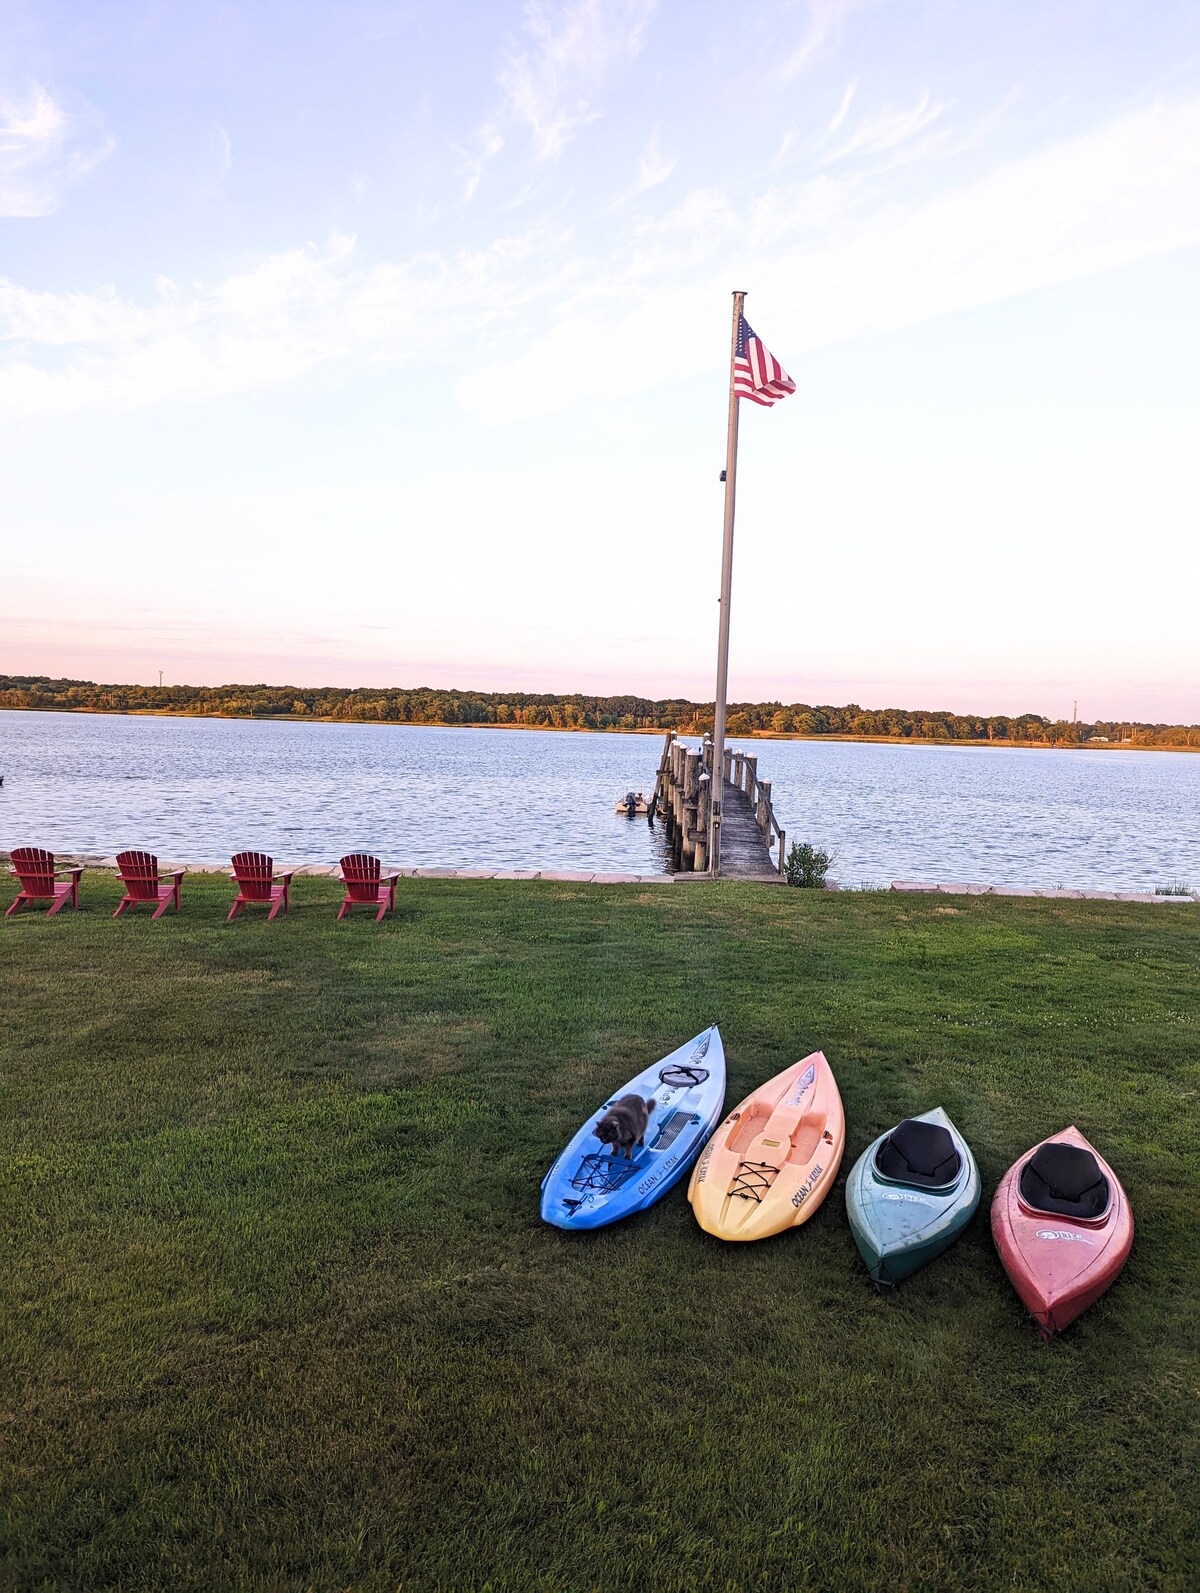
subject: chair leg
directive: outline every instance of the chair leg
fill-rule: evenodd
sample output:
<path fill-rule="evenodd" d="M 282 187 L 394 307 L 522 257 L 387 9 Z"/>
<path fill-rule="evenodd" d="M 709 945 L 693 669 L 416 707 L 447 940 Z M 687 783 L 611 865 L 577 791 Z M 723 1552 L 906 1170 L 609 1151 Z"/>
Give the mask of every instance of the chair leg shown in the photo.
<path fill-rule="evenodd" d="M 4 916 L 9 917 L 16 913 L 27 900 L 23 893 L 20 893 L 11 905 L 6 911 Z"/>
<path fill-rule="evenodd" d="M 70 898 L 70 891 L 56 897 L 47 912 L 47 917 L 53 916 L 64 907 Z"/>
<path fill-rule="evenodd" d="M 170 903 L 172 899 L 171 895 L 167 895 L 161 898 L 152 915 L 152 921 L 161 917 Z"/>
<path fill-rule="evenodd" d="M 275 917 L 281 904 L 285 901 L 284 897 L 280 894 L 275 896 L 272 901 L 268 916 L 268 922 L 272 921 Z"/>
<path fill-rule="evenodd" d="M 349 901 L 344 899 L 339 908 L 337 919 L 338 922 L 342 921 L 349 910 Z"/>
<path fill-rule="evenodd" d="M 227 917 L 227 923 L 233 919 L 237 914 L 242 906 L 244 906 L 240 898 L 235 898 Z"/>
<path fill-rule="evenodd" d="M 122 899 L 113 915 L 114 919 L 119 918 L 130 903 L 130 898 L 126 896 Z"/>

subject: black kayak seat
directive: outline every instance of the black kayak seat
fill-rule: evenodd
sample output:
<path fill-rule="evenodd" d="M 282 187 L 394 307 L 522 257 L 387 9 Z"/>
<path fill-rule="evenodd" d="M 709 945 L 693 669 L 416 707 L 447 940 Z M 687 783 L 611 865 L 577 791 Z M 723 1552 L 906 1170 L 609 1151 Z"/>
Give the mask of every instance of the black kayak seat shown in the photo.
<path fill-rule="evenodd" d="M 948 1130 L 943 1126 L 914 1119 L 905 1119 L 882 1142 L 875 1156 L 875 1167 L 885 1178 L 922 1187 L 935 1188 L 951 1184 L 957 1177 L 961 1167 L 961 1157 Z"/>
<path fill-rule="evenodd" d="M 1087 1149 L 1067 1144 L 1051 1142 L 1038 1147 L 1022 1169 L 1019 1181 L 1020 1194 L 1027 1204 L 1037 1210 L 1085 1219 L 1094 1219 L 1104 1214 L 1109 1202 L 1109 1185 L 1093 1153 Z"/>

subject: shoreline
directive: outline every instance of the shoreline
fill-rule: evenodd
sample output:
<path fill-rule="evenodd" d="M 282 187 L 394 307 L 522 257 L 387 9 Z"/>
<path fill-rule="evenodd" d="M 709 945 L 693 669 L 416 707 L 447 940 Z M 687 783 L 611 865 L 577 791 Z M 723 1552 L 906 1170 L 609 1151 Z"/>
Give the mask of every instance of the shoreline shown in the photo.
<path fill-rule="evenodd" d="M 1126 902 L 1153 905 L 1200 905 L 1200 892 L 1153 892 L 1100 887 L 1067 887 L 1011 886 L 969 882 L 891 880 L 888 885 L 864 889 L 828 881 L 823 887 L 809 888 L 808 895 L 929 895 L 1056 900 Z M 713 877 L 705 873 L 497 867 L 401 864 L 389 867 L 402 879 L 522 882 L 654 886 L 680 884 L 739 886 L 762 884 L 773 890 L 785 885 L 783 880 L 755 881 Z M 87 853 L 57 853 L 59 865 L 114 875 L 119 872 L 116 856 Z M 229 876 L 229 864 L 210 860 L 172 860 L 160 862 L 160 872 L 165 875 L 178 868 L 191 875 Z M 341 865 L 317 862 L 294 865 L 289 871 L 293 878 L 341 879 Z M 0 865 L 11 865 L 10 854 L 0 851 Z"/>
<path fill-rule="evenodd" d="M 532 725 L 516 723 L 383 720 L 315 715 L 204 713 L 160 709 L 59 708 L 11 706 L 0 708 L 0 712 L 57 714 L 74 716 L 188 719 L 219 721 L 370 726 L 382 729 L 404 728 L 491 731 L 545 732 L 556 734 L 665 736 L 672 728 L 681 739 L 698 739 L 704 732 L 673 727 L 611 727 Z M 726 746 L 746 741 L 866 744 L 955 748 L 960 747 L 1101 753 L 1118 752 L 1200 753 L 1200 746 L 1123 742 L 1080 743 L 1033 741 L 1004 738 L 980 739 L 838 734 L 813 734 L 752 730 L 726 736 Z"/>

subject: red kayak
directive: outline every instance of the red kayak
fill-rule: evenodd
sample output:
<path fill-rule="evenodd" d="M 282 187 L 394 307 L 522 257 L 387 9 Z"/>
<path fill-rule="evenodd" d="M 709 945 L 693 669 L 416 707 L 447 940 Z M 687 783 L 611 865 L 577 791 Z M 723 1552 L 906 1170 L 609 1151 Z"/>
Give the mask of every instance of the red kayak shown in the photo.
<path fill-rule="evenodd" d="M 992 1233 L 999 1255 L 1014 1287 L 1047 1340 L 1065 1328 L 1106 1290 L 1125 1264 L 1133 1242 L 1133 1221 L 1128 1199 L 1114 1172 L 1073 1125 L 1030 1150 L 1006 1172 L 995 1194 L 991 1210 Z"/>

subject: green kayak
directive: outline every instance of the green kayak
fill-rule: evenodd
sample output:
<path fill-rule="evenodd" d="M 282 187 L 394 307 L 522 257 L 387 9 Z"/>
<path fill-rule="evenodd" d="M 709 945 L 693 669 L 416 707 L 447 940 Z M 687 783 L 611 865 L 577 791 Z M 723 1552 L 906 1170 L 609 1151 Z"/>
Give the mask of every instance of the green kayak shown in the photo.
<path fill-rule="evenodd" d="M 846 1197 L 850 1226 L 873 1282 L 880 1288 L 890 1288 L 949 1246 L 970 1220 L 980 1201 L 980 1180 L 970 1148 L 940 1106 L 920 1116 L 906 1119 L 874 1141 L 858 1159 L 847 1180 Z"/>

